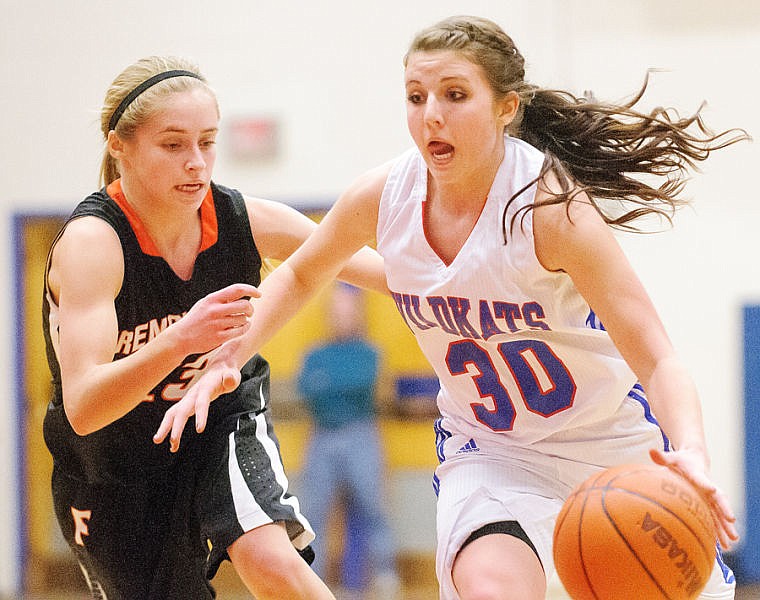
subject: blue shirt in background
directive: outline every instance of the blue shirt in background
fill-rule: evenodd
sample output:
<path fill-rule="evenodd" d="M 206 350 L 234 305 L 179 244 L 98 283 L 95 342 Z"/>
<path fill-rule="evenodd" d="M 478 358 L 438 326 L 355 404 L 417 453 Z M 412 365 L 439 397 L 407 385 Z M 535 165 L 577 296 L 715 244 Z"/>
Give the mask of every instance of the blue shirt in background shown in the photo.
<path fill-rule="evenodd" d="M 352 422 L 374 419 L 375 414 L 374 397 L 379 365 L 379 353 L 372 345 L 362 339 L 336 340 L 314 348 L 305 356 L 303 366 L 298 378 L 298 390 L 303 395 L 311 412 L 315 425 L 320 428 L 335 429 Z"/>

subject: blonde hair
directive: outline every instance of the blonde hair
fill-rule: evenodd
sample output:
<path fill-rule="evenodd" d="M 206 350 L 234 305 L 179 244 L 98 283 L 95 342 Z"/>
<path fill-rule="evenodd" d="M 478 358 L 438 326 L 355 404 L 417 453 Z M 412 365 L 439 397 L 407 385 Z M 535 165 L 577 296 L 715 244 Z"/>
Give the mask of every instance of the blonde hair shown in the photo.
<path fill-rule="evenodd" d="M 214 93 L 194 63 L 184 58 L 174 57 L 151 56 L 139 60 L 126 68 L 117 76 L 107 90 L 101 113 L 100 123 L 104 142 L 108 139 L 112 118 L 124 99 L 143 82 L 159 74 L 174 70 L 185 70 L 196 76 L 182 76 L 169 78 L 153 85 L 141 93 L 128 104 L 114 126 L 114 130 L 119 137 L 126 140 L 134 136 L 136 131 L 160 106 L 162 100 L 171 94 L 199 88 L 206 90 L 215 98 Z M 100 181 L 102 185 L 107 185 L 120 177 L 118 164 L 105 147 L 103 154 L 100 172 Z"/>

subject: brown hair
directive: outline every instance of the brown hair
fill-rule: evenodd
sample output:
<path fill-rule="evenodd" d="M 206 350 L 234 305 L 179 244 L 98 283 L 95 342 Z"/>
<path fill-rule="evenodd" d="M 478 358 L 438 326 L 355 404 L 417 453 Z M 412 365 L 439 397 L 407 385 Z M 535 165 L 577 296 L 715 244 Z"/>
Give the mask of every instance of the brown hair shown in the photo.
<path fill-rule="evenodd" d="M 101 112 L 101 130 L 104 140 L 108 139 L 112 116 L 126 96 L 141 84 L 155 75 L 174 70 L 186 70 L 198 76 L 183 76 L 166 79 L 150 87 L 136 97 L 126 108 L 119 118 L 114 130 L 121 139 L 130 139 L 138 128 L 160 107 L 161 100 L 170 94 L 198 88 L 204 89 L 215 97 L 213 92 L 195 64 L 185 58 L 153 56 L 141 59 L 124 69 L 114 80 L 107 91 Z M 105 148 L 103 155 L 100 172 L 101 185 L 107 185 L 119 177 L 118 163 Z"/>
<path fill-rule="evenodd" d="M 542 204 L 568 203 L 580 192 L 587 192 L 593 205 L 608 224 L 621 229 L 640 231 L 632 222 L 643 215 L 655 213 L 670 221 L 675 209 L 686 202 L 677 197 L 684 187 L 686 171 L 707 158 L 711 152 L 751 137 L 742 129 L 733 129 L 715 134 L 705 125 L 700 114 L 702 106 L 692 116 L 682 117 L 673 109 L 657 108 L 647 114 L 634 109 L 646 90 L 648 78 L 632 100 L 621 104 L 603 103 L 588 94 L 580 98 L 567 91 L 543 89 L 525 81 L 525 61 L 511 38 L 496 24 L 486 19 L 469 16 L 453 16 L 421 31 L 415 36 L 404 59 L 404 65 L 413 52 L 445 50 L 455 51 L 482 68 L 497 100 L 512 92 L 518 93 L 520 104 L 517 115 L 507 128 L 507 133 L 524 140 L 545 153 L 546 159 L 539 177 L 514 196 L 520 194 L 553 170 L 563 189 Z M 656 187 L 641 180 L 642 175 L 666 180 Z M 600 200 L 615 201 L 603 209 Z M 506 241 L 507 224 L 505 219 L 503 226 Z M 509 226 L 514 225 L 516 214 Z"/>

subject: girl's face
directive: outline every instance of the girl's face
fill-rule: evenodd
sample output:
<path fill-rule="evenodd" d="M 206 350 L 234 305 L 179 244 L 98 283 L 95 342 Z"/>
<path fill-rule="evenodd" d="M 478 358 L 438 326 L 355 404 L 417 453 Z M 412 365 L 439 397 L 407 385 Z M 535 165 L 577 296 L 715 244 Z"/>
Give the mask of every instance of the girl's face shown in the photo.
<path fill-rule="evenodd" d="M 129 190 L 130 201 L 138 203 L 167 203 L 198 208 L 209 188 L 216 155 L 215 141 L 218 130 L 219 115 L 215 98 L 207 90 L 197 89 L 170 94 L 155 113 L 136 130 L 134 137 L 127 140 L 109 139 L 109 146 L 113 155 L 120 161 L 120 170 L 125 188 Z"/>
<path fill-rule="evenodd" d="M 492 171 L 503 159 L 503 134 L 505 126 L 513 119 L 518 104 L 516 94 L 508 94 L 504 100 L 497 101 L 482 68 L 455 51 L 420 51 L 409 55 L 405 75 L 408 128 L 432 175 L 442 181 L 451 180 L 460 182 L 465 178 Z"/>

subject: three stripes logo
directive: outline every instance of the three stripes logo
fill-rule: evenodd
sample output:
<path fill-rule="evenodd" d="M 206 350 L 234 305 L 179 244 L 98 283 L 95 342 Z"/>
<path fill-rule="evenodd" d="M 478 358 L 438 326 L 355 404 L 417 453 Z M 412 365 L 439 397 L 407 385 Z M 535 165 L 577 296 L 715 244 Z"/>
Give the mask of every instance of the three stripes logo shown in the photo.
<path fill-rule="evenodd" d="M 475 441 L 471 438 L 468 442 L 457 450 L 456 454 L 470 453 L 475 452 L 480 452 L 480 448 L 477 445 Z"/>

